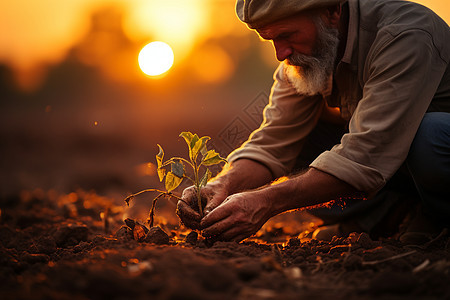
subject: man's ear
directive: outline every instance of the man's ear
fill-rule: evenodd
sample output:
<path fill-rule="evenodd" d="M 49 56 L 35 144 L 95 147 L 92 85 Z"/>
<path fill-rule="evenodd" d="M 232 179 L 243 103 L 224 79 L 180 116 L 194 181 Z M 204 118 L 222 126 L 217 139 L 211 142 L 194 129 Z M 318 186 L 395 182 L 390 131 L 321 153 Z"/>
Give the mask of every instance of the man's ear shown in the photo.
<path fill-rule="evenodd" d="M 323 13 L 323 17 L 324 21 L 332 27 L 333 27 L 337 28 L 339 25 L 339 23 L 342 11 L 341 5 L 334 5 L 336 6 L 332 6 L 325 9 Z"/>

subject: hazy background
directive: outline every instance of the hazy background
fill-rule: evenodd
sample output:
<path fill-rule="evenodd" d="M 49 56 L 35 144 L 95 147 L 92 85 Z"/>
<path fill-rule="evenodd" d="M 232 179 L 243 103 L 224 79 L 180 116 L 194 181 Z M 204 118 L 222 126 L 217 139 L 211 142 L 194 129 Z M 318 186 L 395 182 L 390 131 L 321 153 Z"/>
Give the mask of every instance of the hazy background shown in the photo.
<path fill-rule="evenodd" d="M 162 187 L 155 175 L 155 156 L 158 142 L 166 151 L 166 156 L 186 155 L 185 142 L 177 136 L 182 130 L 212 136 L 213 145 L 222 155 L 226 155 L 244 140 L 262 119 L 259 114 L 266 102 L 272 81 L 272 74 L 277 65 L 270 43 L 262 42 L 237 19 L 234 12 L 234 1 L 228 0 L 120 0 L 2 0 L 0 4 L 0 194 L 1 200 L 10 199 L 21 191 L 39 188 L 67 193 L 80 189 L 89 190 L 121 200 L 127 193 L 150 187 Z M 139 70 L 137 59 L 140 49 L 153 40 L 165 41 L 174 49 L 175 64 L 164 76 L 156 78 L 147 76 Z M 449 23 L 450 11 L 447 0 L 424 0 L 419 2 L 433 9 Z"/>

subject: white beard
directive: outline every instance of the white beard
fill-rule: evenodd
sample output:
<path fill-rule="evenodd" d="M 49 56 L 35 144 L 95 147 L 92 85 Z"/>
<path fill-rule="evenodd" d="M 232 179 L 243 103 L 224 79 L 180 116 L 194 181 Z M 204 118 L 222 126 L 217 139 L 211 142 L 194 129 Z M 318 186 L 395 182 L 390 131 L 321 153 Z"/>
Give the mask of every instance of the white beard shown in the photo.
<path fill-rule="evenodd" d="M 311 96 L 321 93 L 328 89 L 329 76 L 323 69 L 319 69 L 310 73 L 310 76 L 306 76 L 299 72 L 298 67 L 296 66 L 289 65 L 285 63 L 284 68 L 285 75 L 298 94 L 304 95 Z"/>
<path fill-rule="evenodd" d="M 318 30 L 318 40 L 312 56 L 303 55 L 298 53 L 292 54 L 289 58 L 284 61 L 284 71 L 285 75 L 298 94 L 306 95 L 310 96 L 322 93 L 330 88 L 331 77 L 333 72 L 336 58 L 339 41 L 337 29 L 333 29 L 327 28 L 321 19 L 317 18 L 315 22 Z"/>

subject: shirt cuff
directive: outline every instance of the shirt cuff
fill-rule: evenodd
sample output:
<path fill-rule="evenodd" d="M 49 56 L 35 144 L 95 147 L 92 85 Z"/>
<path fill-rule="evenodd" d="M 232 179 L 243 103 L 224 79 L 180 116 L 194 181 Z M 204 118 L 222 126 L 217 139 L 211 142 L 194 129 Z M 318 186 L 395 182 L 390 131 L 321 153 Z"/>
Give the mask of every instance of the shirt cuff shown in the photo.
<path fill-rule="evenodd" d="M 282 164 L 274 157 L 268 153 L 264 151 L 257 148 L 249 147 L 248 146 L 244 148 L 239 148 L 230 153 L 227 159 L 228 162 L 232 162 L 241 159 L 250 159 L 255 161 L 267 167 L 272 174 L 273 179 L 286 175 L 287 171 L 286 167 Z"/>
<path fill-rule="evenodd" d="M 378 170 L 366 166 L 353 161 L 334 152 L 330 151 L 325 151 L 316 158 L 309 166 L 332 175 L 356 188 L 357 190 L 372 194 L 379 190 L 385 185 L 386 181 L 382 175 Z"/>

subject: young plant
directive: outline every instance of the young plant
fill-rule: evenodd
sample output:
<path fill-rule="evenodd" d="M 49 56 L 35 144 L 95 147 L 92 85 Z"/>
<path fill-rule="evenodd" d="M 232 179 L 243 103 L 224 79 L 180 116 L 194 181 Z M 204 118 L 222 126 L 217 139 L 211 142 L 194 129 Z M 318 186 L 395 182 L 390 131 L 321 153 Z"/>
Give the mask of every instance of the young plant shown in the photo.
<path fill-rule="evenodd" d="M 148 221 L 151 228 L 153 226 L 154 212 L 157 200 L 162 197 L 172 197 L 183 200 L 171 192 L 175 189 L 186 179 L 192 183 L 196 191 L 198 209 L 201 216 L 203 216 L 203 210 L 201 198 L 201 188 L 206 184 L 213 174 L 207 167 L 227 161 L 214 150 L 208 150 L 206 145 L 211 137 L 205 136 L 200 138 L 197 134 L 193 134 L 190 132 L 182 132 L 179 136 L 184 138 L 188 146 L 189 154 L 189 160 L 182 157 L 173 157 L 164 162 L 164 150 L 158 143 L 159 152 L 156 156 L 158 176 L 161 182 L 165 179 L 165 191 L 157 189 L 147 189 L 131 195 L 124 200 L 128 204 L 133 198 L 145 192 L 158 192 L 159 194 L 153 199 Z M 189 176 L 186 172 L 186 165 L 191 167 L 193 175 Z M 205 170 L 201 176 L 201 169 Z M 168 170 L 170 166 L 170 171 Z"/>

